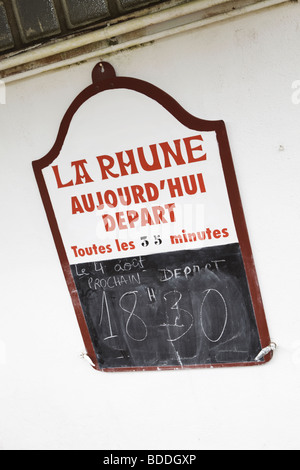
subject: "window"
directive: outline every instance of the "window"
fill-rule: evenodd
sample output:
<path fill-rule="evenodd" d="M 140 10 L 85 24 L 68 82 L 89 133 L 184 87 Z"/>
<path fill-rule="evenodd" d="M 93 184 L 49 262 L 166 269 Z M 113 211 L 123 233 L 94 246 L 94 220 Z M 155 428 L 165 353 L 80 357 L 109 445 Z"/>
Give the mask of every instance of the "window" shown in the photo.
<path fill-rule="evenodd" d="M 0 80 L 10 81 L 30 76 L 43 71 L 47 71 L 70 65 L 93 58 L 101 59 L 126 49 L 152 43 L 158 40 L 222 21 L 228 21 L 240 15 L 253 13 L 260 10 L 290 2 L 291 0 L 142 0 L 0 0 Z"/>
<path fill-rule="evenodd" d="M 0 54 L 21 50 L 35 44 L 44 43 L 51 39 L 64 37 L 93 27 L 111 19 L 114 19 L 156 3 L 165 3 L 164 1 L 150 0 L 58 0 L 2 0 L 0 3 Z"/>

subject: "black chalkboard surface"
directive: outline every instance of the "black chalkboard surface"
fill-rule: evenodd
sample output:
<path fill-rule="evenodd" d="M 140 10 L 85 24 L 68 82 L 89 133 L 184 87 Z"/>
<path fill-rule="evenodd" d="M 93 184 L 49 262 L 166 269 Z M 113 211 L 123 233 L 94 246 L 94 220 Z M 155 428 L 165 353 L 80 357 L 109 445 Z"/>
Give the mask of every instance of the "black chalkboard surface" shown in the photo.
<path fill-rule="evenodd" d="M 98 363 L 99 368 L 105 370 L 159 368 L 177 368 L 202 365 L 243 364 L 254 362 L 262 348 L 239 244 L 232 244 L 222 246 L 129 258 L 73 265 L 71 269 Z"/>

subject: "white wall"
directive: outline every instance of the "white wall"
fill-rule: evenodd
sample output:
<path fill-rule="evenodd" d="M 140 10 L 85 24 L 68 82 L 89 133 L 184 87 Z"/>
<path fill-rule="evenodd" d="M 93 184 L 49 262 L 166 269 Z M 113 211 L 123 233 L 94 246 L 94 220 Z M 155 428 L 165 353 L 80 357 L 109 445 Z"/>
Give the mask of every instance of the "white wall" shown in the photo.
<path fill-rule="evenodd" d="M 0 327 L 0 448 L 5 449 L 245 449 L 300 449 L 300 350 L 299 271 L 300 261 L 298 236 L 300 228 L 300 106 L 292 102 L 292 83 L 300 77 L 300 4 L 291 4 L 221 23 L 108 58 L 118 73 L 150 81 L 169 92 L 191 113 L 205 119 L 224 119 L 227 126 L 271 336 L 278 345 L 273 361 L 264 367 L 111 374 L 96 372 L 80 356 L 84 348 L 74 312 L 32 171 L 31 161 L 45 155 L 53 145 L 61 118 L 74 97 L 89 84 L 94 61 L 11 84 L 7 88 L 6 105 L 0 105 L 1 193 L 1 280 L 2 294 Z"/>

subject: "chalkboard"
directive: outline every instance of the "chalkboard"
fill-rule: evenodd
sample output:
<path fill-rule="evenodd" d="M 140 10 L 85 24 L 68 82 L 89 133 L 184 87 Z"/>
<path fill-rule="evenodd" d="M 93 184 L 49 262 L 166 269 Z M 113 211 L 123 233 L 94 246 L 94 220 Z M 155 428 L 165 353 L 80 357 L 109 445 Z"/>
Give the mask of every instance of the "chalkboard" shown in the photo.
<path fill-rule="evenodd" d="M 130 258 L 84 263 L 70 266 L 100 369 L 149 368 L 178 368 L 191 366 L 254 362 L 262 348 L 239 244 L 226 245 L 195 250 L 188 250 Z"/>

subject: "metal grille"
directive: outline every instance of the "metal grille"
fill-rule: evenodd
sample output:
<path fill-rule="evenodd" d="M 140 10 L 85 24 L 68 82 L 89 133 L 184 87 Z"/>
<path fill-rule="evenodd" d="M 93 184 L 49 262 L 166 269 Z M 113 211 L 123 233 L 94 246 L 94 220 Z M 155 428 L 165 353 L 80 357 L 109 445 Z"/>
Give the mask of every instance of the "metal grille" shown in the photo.
<path fill-rule="evenodd" d="M 44 43 L 54 38 L 59 38 L 89 29 L 94 28 L 99 25 L 108 21 L 154 4 L 166 3 L 165 1 L 149 0 L 57 0 L 0 0 L 0 54 L 4 54 L 12 51 L 19 51 L 32 45 Z"/>

